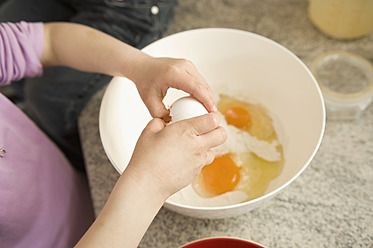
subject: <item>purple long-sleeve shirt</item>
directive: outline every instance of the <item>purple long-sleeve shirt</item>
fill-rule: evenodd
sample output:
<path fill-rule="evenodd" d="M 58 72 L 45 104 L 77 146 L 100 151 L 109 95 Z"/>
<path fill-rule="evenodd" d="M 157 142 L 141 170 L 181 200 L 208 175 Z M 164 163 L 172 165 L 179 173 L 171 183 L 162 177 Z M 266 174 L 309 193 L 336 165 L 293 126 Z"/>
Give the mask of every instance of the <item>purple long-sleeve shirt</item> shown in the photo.
<path fill-rule="evenodd" d="M 8 84 L 12 81 L 16 81 L 26 77 L 32 77 L 41 75 L 42 71 L 42 66 L 40 61 L 43 45 L 43 23 L 34 23 L 31 25 L 25 22 L 21 22 L 19 23 L 0 23 L 0 62 L 0 85 Z"/>
<path fill-rule="evenodd" d="M 63 248 L 72 247 L 84 233 L 93 220 L 93 213 L 87 184 L 84 176 L 74 170 L 61 152 L 51 141 L 29 118 L 4 96 L 0 93 L 0 247 L 59 247 Z M 15 24 L 7 23 L 0 24 L 0 85 L 4 85 L 22 78 L 37 76 L 42 73 L 42 67 L 39 61 L 41 55 L 43 43 L 43 23 L 22 23 Z"/>

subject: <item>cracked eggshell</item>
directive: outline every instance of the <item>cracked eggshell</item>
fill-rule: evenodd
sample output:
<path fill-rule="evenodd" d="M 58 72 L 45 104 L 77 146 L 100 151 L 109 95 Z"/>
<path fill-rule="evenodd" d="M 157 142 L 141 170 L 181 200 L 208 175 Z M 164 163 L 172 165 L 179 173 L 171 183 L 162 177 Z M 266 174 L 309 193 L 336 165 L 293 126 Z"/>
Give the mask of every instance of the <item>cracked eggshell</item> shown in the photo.
<path fill-rule="evenodd" d="M 186 96 L 188 97 L 183 97 L 175 101 L 172 105 L 170 109 L 171 122 L 169 123 L 171 124 L 182 120 L 191 118 L 206 114 L 209 112 L 206 109 L 199 101 L 194 98 L 190 96 Z"/>

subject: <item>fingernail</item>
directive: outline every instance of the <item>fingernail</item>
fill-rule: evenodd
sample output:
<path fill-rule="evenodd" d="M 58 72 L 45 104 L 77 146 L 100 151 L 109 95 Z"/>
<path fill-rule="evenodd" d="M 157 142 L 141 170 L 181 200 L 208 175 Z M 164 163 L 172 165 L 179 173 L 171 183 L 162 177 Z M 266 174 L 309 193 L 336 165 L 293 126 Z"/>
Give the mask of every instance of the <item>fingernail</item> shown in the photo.
<path fill-rule="evenodd" d="M 212 112 L 217 112 L 218 110 L 216 106 L 217 105 L 213 105 L 212 110 L 214 111 Z"/>

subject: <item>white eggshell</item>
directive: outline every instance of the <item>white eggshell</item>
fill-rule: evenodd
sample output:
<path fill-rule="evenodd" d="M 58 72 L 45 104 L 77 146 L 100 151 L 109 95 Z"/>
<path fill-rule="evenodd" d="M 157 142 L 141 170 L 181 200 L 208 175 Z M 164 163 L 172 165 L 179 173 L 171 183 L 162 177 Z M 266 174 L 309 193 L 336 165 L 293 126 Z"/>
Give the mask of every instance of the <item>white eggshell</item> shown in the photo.
<path fill-rule="evenodd" d="M 208 112 L 204 106 L 197 100 L 193 97 L 187 96 L 188 97 L 183 97 L 179 99 L 173 103 L 170 109 L 171 122 L 169 123 L 173 123 L 186 119 L 191 118 L 202 115 L 207 114 Z"/>

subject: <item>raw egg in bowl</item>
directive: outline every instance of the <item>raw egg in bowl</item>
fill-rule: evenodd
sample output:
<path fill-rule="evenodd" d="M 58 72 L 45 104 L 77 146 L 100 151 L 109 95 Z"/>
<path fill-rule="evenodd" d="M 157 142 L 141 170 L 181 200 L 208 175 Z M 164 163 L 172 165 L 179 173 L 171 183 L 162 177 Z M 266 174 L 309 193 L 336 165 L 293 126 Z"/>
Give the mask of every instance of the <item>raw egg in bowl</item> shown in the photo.
<path fill-rule="evenodd" d="M 200 174 L 193 183 L 168 199 L 164 206 L 169 209 L 184 215 L 201 218 L 225 218 L 239 215 L 254 209 L 274 196 L 296 179 L 308 165 L 316 153 L 321 142 L 325 125 L 325 112 L 323 99 L 317 83 L 312 74 L 302 61 L 290 51 L 272 40 L 249 32 L 229 29 L 212 28 L 187 31 L 166 37 L 145 47 L 143 51 L 155 57 L 164 57 L 185 58 L 193 62 L 199 71 L 211 86 L 222 120 L 221 124 L 227 130 L 228 138 L 226 143 L 213 149 L 217 156 L 212 164 L 204 167 Z M 132 82 L 126 78 L 114 77 L 108 86 L 102 101 L 100 113 L 100 134 L 106 154 L 118 172 L 122 173 L 129 161 L 138 138 L 151 117 Z M 171 106 L 175 101 L 189 95 L 181 91 L 170 88 L 164 100 L 165 106 Z"/>

